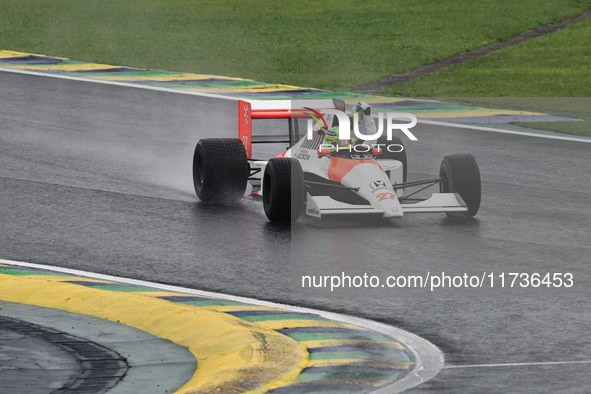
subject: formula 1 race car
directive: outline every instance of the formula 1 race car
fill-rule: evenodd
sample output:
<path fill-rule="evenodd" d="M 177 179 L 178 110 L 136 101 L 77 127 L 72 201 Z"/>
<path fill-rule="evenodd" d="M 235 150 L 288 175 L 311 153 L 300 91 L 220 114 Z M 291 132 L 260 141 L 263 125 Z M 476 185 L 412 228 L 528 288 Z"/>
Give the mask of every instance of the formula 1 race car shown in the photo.
<path fill-rule="evenodd" d="M 288 100 L 239 102 L 239 127 L 238 138 L 203 138 L 196 145 L 193 161 L 193 179 L 197 196 L 204 202 L 224 204 L 234 203 L 243 198 L 248 188 L 250 196 L 262 200 L 266 216 L 273 222 L 297 221 L 303 210 L 308 216 L 319 219 L 329 215 L 376 214 L 388 218 L 400 218 L 406 213 L 423 212 L 440 212 L 457 217 L 472 217 L 478 212 L 481 198 L 481 185 L 479 167 L 471 154 L 454 154 L 445 156 L 442 160 L 438 178 L 407 182 L 407 156 L 401 139 L 394 135 L 388 140 L 384 135 L 374 142 L 358 139 L 345 149 L 326 144 L 327 133 L 336 122 L 335 109 L 345 112 L 345 103 L 339 100 L 310 100 L 296 106 Z M 288 135 L 282 139 L 252 135 L 251 119 L 289 119 Z M 289 143 L 289 148 L 273 158 L 261 160 L 251 158 L 252 143 Z M 419 192 L 439 183 L 439 192 L 425 199 L 411 198 Z M 307 134 L 300 136 L 301 122 L 313 118 L 317 121 L 310 133 L 310 120 Z M 419 188 L 410 194 L 411 188 Z"/>

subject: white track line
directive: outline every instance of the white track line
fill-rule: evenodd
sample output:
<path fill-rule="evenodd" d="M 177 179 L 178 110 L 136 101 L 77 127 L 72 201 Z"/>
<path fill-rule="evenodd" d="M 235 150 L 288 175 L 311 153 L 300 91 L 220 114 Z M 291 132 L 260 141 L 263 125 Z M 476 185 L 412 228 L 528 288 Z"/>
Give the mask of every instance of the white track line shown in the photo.
<path fill-rule="evenodd" d="M 399 393 L 427 381 L 437 375 L 444 365 L 444 355 L 437 347 L 426 340 L 412 333 L 381 323 L 361 318 L 307 308 L 299 307 L 242 297 L 198 290 L 114 276 L 95 273 L 80 270 L 30 263 L 13 261 L 0 259 L 0 264 L 39 269 L 71 275 L 118 282 L 146 287 L 156 288 L 165 291 L 176 292 L 209 297 L 222 298 L 238 302 L 270 307 L 281 308 L 292 311 L 317 314 L 325 318 L 351 324 L 371 330 L 376 331 L 393 338 L 400 342 L 410 354 L 413 360 L 413 369 L 407 376 L 391 385 L 373 392 L 378 394 L 387 393 Z"/>
<path fill-rule="evenodd" d="M 236 97 L 212 94 L 197 92 L 159 87 L 115 81 L 110 81 L 94 79 L 86 77 L 86 78 L 48 73 L 38 72 L 28 70 L 12 69 L 0 67 L 0 71 L 21 74 L 71 80 L 75 81 L 96 83 L 100 84 L 121 86 L 126 87 L 136 88 L 173 93 L 198 96 L 206 97 L 227 99 L 233 101 L 237 101 L 242 99 Z"/>
<path fill-rule="evenodd" d="M 235 97 L 174 89 L 114 81 L 97 80 L 95 79 L 69 76 L 48 73 L 44 73 L 27 70 L 12 69 L 0 67 L 0 71 L 7 72 L 30 75 L 57 78 L 78 81 L 120 86 L 158 91 L 181 94 L 216 98 L 220 98 L 237 101 L 242 99 Z M 550 139 L 578 142 L 591 143 L 591 139 L 553 135 L 531 132 L 523 132 L 499 129 L 486 127 L 427 120 L 422 120 L 419 118 L 417 123 L 420 123 L 458 128 L 462 128 L 500 133 Z M 252 102 L 261 100 L 251 99 L 243 99 Z"/>
<path fill-rule="evenodd" d="M 484 364 L 462 365 L 447 365 L 442 368 L 444 369 L 449 369 L 472 368 L 485 368 L 508 367 L 535 366 L 558 365 L 591 364 L 591 360 L 584 360 L 580 361 L 566 361 L 544 362 L 516 363 L 494 364 Z"/>
<path fill-rule="evenodd" d="M 486 131 L 504 134 L 510 134 L 514 135 L 534 137 L 550 139 L 578 142 L 591 143 L 591 138 L 585 138 L 556 135 L 545 134 L 532 132 L 525 132 L 492 128 L 488 127 L 471 125 L 451 123 L 442 122 L 438 121 L 427 120 L 423 120 L 419 118 L 417 123 L 422 123 L 426 124 L 443 126 L 457 128 L 463 128 L 475 130 Z"/>

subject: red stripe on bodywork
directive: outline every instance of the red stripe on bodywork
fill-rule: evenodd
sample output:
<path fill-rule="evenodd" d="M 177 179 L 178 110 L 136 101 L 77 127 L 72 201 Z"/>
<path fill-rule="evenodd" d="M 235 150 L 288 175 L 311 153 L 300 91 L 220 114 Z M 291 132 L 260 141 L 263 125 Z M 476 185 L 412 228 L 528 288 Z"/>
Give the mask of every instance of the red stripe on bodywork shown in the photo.
<path fill-rule="evenodd" d="M 341 182 L 343 177 L 346 175 L 356 166 L 364 163 L 373 164 L 379 167 L 382 171 L 384 170 L 380 167 L 375 159 L 360 160 L 352 159 L 340 158 L 334 156 L 330 158 L 330 163 L 328 167 L 328 176 L 331 181 Z"/>

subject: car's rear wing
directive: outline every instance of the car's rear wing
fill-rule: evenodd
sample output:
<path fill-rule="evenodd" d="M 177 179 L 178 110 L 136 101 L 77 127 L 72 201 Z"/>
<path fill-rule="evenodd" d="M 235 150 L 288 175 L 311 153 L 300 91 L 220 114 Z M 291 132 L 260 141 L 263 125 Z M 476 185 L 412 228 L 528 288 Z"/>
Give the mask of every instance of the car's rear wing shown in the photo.
<path fill-rule="evenodd" d="M 285 142 L 291 145 L 295 143 L 297 138 L 295 119 L 302 118 L 309 118 L 310 108 L 324 115 L 326 109 L 345 111 L 345 105 L 344 101 L 336 99 L 310 99 L 308 100 L 239 100 L 238 123 L 239 127 L 238 136 L 244 145 L 247 153 L 247 158 L 251 158 L 253 143 L 281 143 Z M 272 136 L 253 136 L 252 131 L 252 119 L 289 119 L 289 127 L 286 135 Z"/>

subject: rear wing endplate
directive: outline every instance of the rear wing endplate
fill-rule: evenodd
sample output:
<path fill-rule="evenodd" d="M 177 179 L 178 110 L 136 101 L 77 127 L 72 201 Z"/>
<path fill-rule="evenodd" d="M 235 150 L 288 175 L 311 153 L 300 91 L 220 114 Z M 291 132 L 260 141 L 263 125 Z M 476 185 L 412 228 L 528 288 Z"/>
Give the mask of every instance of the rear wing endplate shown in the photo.
<path fill-rule="evenodd" d="M 307 100 L 238 100 L 238 137 L 245 147 L 248 159 L 250 159 L 252 154 L 252 143 L 265 143 L 288 142 L 290 141 L 270 140 L 253 138 L 252 131 L 252 119 L 286 119 L 307 118 L 309 117 L 307 108 L 311 108 L 321 113 L 326 109 L 337 109 L 345 112 L 345 105 L 344 101 L 336 99 L 311 99 Z"/>

